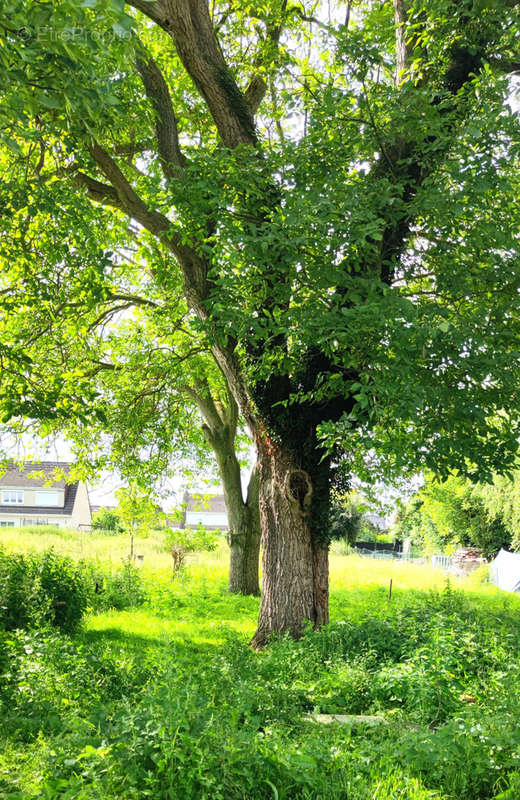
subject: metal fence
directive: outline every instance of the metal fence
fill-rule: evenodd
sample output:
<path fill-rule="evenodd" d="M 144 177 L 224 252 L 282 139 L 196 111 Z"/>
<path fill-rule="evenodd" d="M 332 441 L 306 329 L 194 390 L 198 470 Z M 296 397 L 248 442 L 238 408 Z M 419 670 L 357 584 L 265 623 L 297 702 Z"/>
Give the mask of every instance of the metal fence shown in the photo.
<path fill-rule="evenodd" d="M 431 560 L 432 567 L 441 569 L 448 570 L 452 567 L 452 557 L 447 555 L 432 555 Z"/>
<path fill-rule="evenodd" d="M 356 548 L 351 551 L 355 554 L 376 559 L 408 561 L 415 561 L 413 562 L 423 561 L 423 559 L 412 553 L 406 553 L 395 551 L 373 550 L 369 550 L 362 548 Z"/>

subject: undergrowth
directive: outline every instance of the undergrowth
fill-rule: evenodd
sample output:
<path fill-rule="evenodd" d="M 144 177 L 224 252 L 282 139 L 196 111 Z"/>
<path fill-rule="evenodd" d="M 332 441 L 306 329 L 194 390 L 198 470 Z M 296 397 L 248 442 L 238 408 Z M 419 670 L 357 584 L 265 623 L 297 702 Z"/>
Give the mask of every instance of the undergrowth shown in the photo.
<path fill-rule="evenodd" d="M 73 800 L 185 800 L 472 800 L 513 800 L 520 796 L 520 732 L 517 721 L 520 698 L 520 603 L 516 597 L 489 591 L 464 593 L 447 584 L 440 590 L 398 589 L 389 603 L 385 586 L 335 587 L 333 623 L 320 632 L 307 631 L 298 643 L 282 636 L 259 654 L 248 647 L 258 607 L 257 599 L 229 597 L 221 578 L 193 569 L 175 583 L 165 575 L 149 574 L 141 609 L 90 616 L 83 630 L 71 636 L 49 628 L 0 634 L 1 709 L 0 796 L 9 800 L 32 798 Z M 345 724 L 314 722 L 313 714 L 381 716 L 383 722 L 372 727 L 354 719 Z"/>

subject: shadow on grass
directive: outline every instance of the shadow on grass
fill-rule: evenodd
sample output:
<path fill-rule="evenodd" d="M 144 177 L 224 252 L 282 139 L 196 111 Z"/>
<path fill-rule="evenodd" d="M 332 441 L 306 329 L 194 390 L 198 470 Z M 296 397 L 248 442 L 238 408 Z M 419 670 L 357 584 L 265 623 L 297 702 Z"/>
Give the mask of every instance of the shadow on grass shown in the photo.
<path fill-rule="evenodd" d="M 226 632 L 225 636 L 216 638 L 214 630 L 188 631 L 181 631 L 177 630 L 145 633 L 136 632 L 114 625 L 106 628 L 79 631 L 75 637 L 76 641 L 90 649 L 112 653 L 123 651 L 137 659 L 158 661 L 158 652 L 164 651 L 165 657 L 174 650 L 176 660 L 182 661 L 200 657 L 207 657 L 216 654 L 223 646 L 223 638 L 228 639 L 232 632 L 232 627 L 222 626 Z"/>
<path fill-rule="evenodd" d="M 165 643 L 165 637 L 161 635 L 152 634 L 144 635 L 113 626 L 99 630 L 87 630 L 78 632 L 75 637 L 78 642 L 89 646 L 104 643 L 110 643 L 116 645 L 122 645 L 137 650 L 159 646 Z"/>

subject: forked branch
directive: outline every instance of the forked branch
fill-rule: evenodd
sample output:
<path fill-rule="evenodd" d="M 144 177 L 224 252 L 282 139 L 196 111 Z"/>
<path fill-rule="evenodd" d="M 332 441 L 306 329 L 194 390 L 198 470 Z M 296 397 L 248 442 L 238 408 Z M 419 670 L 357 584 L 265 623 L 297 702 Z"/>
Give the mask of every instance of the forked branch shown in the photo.
<path fill-rule="evenodd" d="M 210 111 L 221 139 L 230 149 L 243 144 L 257 146 L 257 136 L 251 110 L 245 97 L 227 64 L 218 42 L 208 6 L 207 0 L 158 0 L 154 3 L 143 0 L 129 0 L 129 4 L 143 13 L 171 36 L 184 67 Z"/>

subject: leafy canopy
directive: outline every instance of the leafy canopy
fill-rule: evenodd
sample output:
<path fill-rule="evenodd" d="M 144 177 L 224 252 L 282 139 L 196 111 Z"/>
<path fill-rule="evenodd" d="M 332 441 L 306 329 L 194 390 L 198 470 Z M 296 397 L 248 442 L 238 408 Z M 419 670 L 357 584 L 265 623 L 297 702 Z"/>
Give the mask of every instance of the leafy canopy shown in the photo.
<path fill-rule="evenodd" d="M 452 468 L 486 477 L 512 463 L 518 442 L 518 344 L 519 124 L 510 98 L 514 87 L 509 77 L 517 65 L 518 3 L 481 0 L 352 4 L 346 24 L 341 6 L 333 8 L 328 21 L 320 4 L 242 3 L 237 7 L 197 0 L 186 16 L 181 3 L 108 0 L 57 3 L 10 0 L 0 11 L 1 138 L 3 266 L 1 304 L 3 417 L 77 417 L 104 416 L 90 370 L 57 367 L 42 391 L 36 378 L 47 340 L 39 327 L 36 347 L 27 332 L 35 308 L 53 325 L 65 316 L 78 343 L 84 341 L 77 319 L 103 311 L 107 296 L 144 288 L 152 303 L 159 297 L 163 314 L 152 321 L 181 354 L 186 342 L 175 339 L 180 312 L 211 349 L 234 388 L 249 424 L 299 449 L 302 436 L 348 454 L 350 467 L 371 464 L 391 472 L 421 463 L 445 474 Z M 138 328 L 128 331 L 121 356 L 130 360 Z"/>

